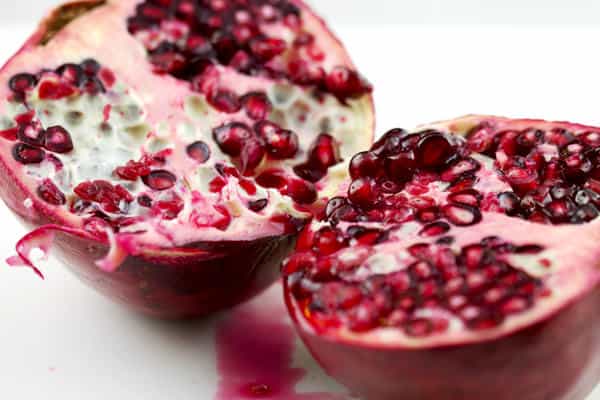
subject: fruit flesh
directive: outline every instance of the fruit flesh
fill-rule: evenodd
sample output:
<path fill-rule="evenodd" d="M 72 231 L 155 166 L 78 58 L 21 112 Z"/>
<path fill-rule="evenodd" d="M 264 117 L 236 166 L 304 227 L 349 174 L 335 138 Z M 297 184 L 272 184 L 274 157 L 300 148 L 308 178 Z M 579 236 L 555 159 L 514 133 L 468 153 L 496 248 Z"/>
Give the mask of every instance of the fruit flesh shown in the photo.
<path fill-rule="evenodd" d="M 212 65 L 217 82 L 237 99 L 254 92 L 264 93 L 273 110 L 266 116 L 298 136 L 299 150 L 279 160 L 266 155 L 253 162 L 264 143 L 252 150 L 242 149 L 238 155 L 224 150 L 222 143 L 213 141 L 213 131 L 234 121 L 249 127 L 254 138 L 255 118 L 265 117 L 255 103 L 251 111 L 244 107 L 234 111 L 215 106 L 215 97 L 193 86 L 188 80 L 156 71 L 153 56 L 128 29 L 127 18 L 135 14 L 138 1 L 97 2 L 97 7 L 48 35 L 48 31 L 65 18 L 65 6 L 52 14 L 16 56 L 3 68 L 0 79 L 7 84 L 0 91 L 4 134 L 0 149 L 2 168 L 7 171 L 4 199 L 14 211 L 35 224 L 53 223 L 78 230 L 79 236 L 96 241 L 100 252 L 80 250 L 73 269 L 86 260 L 93 266 L 97 254 L 108 256 L 100 263 L 105 270 L 115 270 L 129 261 L 143 278 L 146 271 L 186 264 L 195 277 L 211 277 L 221 285 L 237 269 L 242 283 L 230 297 L 240 298 L 267 285 L 269 279 L 256 279 L 259 274 L 273 278 L 274 273 L 260 271 L 270 256 L 281 259 L 290 243 L 290 238 L 309 214 L 307 207 L 297 204 L 287 182 L 296 182 L 292 167 L 305 159 L 305 151 L 320 132 L 318 122 L 336 120 L 327 130 L 345 157 L 371 139 L 354 133 L 360 130 L 370 131 L 372 121 L 369 88 L 342 103 L 332 93 L 315 94 L 315 87 L 256 75 L 245 75 L 224 64 Z M 318 45 L 331 47 L 323 65 L 327 70 L 337 65 L 353 68 L 349 59 L 327 28 L 300 2 L 300 26 L 313 34 Z M 174 303 L 159 312 L 160 304 L 146 307 L 146 312 L 167 317 L 202 315 L 225 302 L 226 295 L 205 302 L 207 285 L 198 285 L 193 306 L 188 304 L 178 311 Z M 286 178 L 286 186 L 279 188 L 260 187 L 254 180 L 263 170 L 277 168 Z M 250 248 L 260 262 L 239 262 L 240 251 Z M 295 33 L 274 23 L 267 26 L 289 39 Z M 314 185 L 311 181 L 299 185 L 306 191 L 316 191 L 327 185 L 324 181 Z M 37 132 L 39 127 L 46 142 L 40 147 L 29 132 Z M 178 295 L 175 290 L 168 301 L 175 303 Z M 279 102 L 284 92 L 290 104 Z M 119 38 L 118 45 L 106 37 Z M 151 268 L 143 265 L 157 259 Z M 33 110 L 33 118 L 27 120 L 29 110 Z M 303 115 L 295 114 L 301 104 Z M 124 275 L 116 281 L 129 282 Z M 10 132 L 18 130 L 16 141 Z M 149 297 L 138 291 L 138 297 Z"/>
<path fill-rule="evenodd" d="M 302 233 L 295 253 L 284 265 L 287 304 L 307 345 L 330 374 L 369 399 L 392 399 L 401 394 L 408 398 L 513 398 L 542 399 L 582 399 L 598 380 L 598 337 L 592 333 L 597 326 L 592 310 L 598 306 L 597 221 L 594 214 L 580 215 L 576 207 L 596 208 L 594 201 L 579 202 L 571 197 L 595 187 L 594 166 L 576 179 L 571 178 L 568 148 L 599 129 L 572 124 L 472 116 L 422 127 L 415 136 L 399 131 L 388 134 L 371 149 L 372 156 L 363 153 L 351 163 L 352 183 L 343 184 L 338 197 L 330 202 L 320 220 Z M 538 142 L 545 154 L 541 162 L 533 145 L 521 151 L 508 140 L 506 132 L 524 132 L 542 130 L 548 140 Z M 475 140 L 501 138 L 476 154 L 467 146 L 480 146 Z M 555 146 L 554 132 L 568 132 L 575 140 Z M 568 213 L 556 214 L 556 201 L 574 202 Z M 518 206 L 505 208 L 499 198 L 510 192 Z M 597 147 L 591 144 L 581 151 L 586 159 L 594 157 Z M 515 180 L 512 168 L 526 169 L 525 179 Z M 467 360 L 478 366 L 478 379 L 468 380 L 472 373 Z M 511 390 L 498 390 L 498 382 L 511 382 Z M 548 354 L 553 354 L 552 366 L 546 366 Z M 475 136 L 484 126 L 487 137 Z M 529 206 L 528 197 L 537 198 L 533 208 Z M 562 166 L 557 175 L 553 164 Z M 554 363 L 564 367 L 562 375 Z M 545 382 L 552 375 L 552 385 Z"/>

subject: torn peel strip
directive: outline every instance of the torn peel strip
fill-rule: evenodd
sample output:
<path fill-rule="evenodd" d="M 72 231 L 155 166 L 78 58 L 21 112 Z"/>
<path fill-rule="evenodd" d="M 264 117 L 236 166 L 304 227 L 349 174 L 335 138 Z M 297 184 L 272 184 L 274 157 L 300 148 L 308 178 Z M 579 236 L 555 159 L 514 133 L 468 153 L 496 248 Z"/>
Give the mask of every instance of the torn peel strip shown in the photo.
<path fill-rule="evenodd" d="M 39 276 L 44 280 L 44 276 L 38 267 L 35 266 L 35 261 L 31 259 L 31 253 L 34 249 L 38 249 L 42 251 L 43 255 L 39 260 L 46 260 L 55 236 L 55 232 L 61 232 L 78 236 L 84 238 L 97 241 L 97 239 L 92 237 L 84 230 L 65 227 L 53 224 L 49 224 L 40 227 L 30 232 L 17 242 L 16 247 L 17 255 L 7 258 L 6 263 L 12 267 L 26 267 L 30 268 Z M 128 253 L 120 244 L 115 235 L 109 231 L 109 237 L 110 249 L 106 257 L 96 262 L 96 265 L 107 272 L 113 272 L 120 266 L 125 259 Z"/>

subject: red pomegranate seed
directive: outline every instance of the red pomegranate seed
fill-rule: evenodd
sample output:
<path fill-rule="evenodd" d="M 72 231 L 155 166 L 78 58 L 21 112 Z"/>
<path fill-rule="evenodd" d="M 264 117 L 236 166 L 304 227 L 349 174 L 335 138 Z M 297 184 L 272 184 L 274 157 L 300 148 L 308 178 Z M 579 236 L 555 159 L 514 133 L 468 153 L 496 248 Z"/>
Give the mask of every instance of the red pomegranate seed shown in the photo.
<path fill-rule="evenodd" d="M 56 73 L 64 80 L 70 84 L 74 86 L 79 86 L 81 82 L 83 75 L 83 71 L 81 67 L 76 64 L 69 63 L 62 65 L 56 69 Z"/>
<path fill-rule="evenodd" d="M 427 168 L 437 168 L 445 165 L 448 160 L 453 154 L 453 148 L 446 138 L 441 133 L 428 133 L 419 141 L 415 150 L 415 160 L 419 166 Z"/>
<path fill-rule="evenodd" d="M 156 170 L 147 175 L 142 178 L 144 184 L 154 190 L 160 191 L 165 190 L 172 188 L 175 184 L 177 179 L 175 175 L 168 171 L 164 170 Z"/>
<path fill-rule="evenodd" d="M 63 98 L 68 97 L 76 93 L 76 89 L 72 85 L 65 83 L 52 80 L 43 80 L 39 86 L 38 93 L 39 98 L 43 100 L 58 100 Z"/>
<path fill-rule="evenodd" d="M 312 183 L 302 180 L 296 179 L 292 179 L 287 185 L 287 194 L 295 201 L 300 204 L 310 204 L 314 203 L 317 199 L 318 195 L 315 187 Z"/>
<path fill-rule="evenodd" d="M 14 159 L 19 162 L 23 164 L 34 164 L 39 163 L 43 161 L 45 157 L 45 152 L 41 149 L 32 146 L 24 143 L 18 143 L 13 147 L 12 154 Z"/>
<path fill-rule="evenodd" d="M 31 90 L 35 87 L 37 83 L 37 79 L 34 75 L 26 73 L 21 73 L 12 77 L 9 81 L 9 88 L 13 91 L 19 93 L 23 93 L 27 91 Z"/>
<path fill-rule="evenodd" d="M 211 154 L 209 146 L 205 142 L 201 141 L 196 141 L 187 146 L 186 149 L 187 155 L 194 160 L 200 163 L 205 163 L 209 159 Z"/>
<path fill-rule="evenodd" d="M 451 204 L 445 205 L 442 209 L 442 213 L 446 219 L 455 225 L 460 226 L 468 226 L 473 225 L 481 221 L 481 214 L 479 209 L 467 205 L 461 204 Z"/>
<path fill-rule="evenodd" d="M 441 174 L 441 179 L 446 182 L 451 182 L 453 181 L 462 175 L 467 174 L 473 173 L 480 169 L 480 164 L 475 160 L 471 158 L 467 158 L 462 160 L 461 160 L 452 165 Z"/>
<path fill-rule="evenodd" d="M 4 139 L 12 141 L 16 141 L 19 130 L 18 126 L 13 128 L 6 129 L 0 131 L 0 137 Z"/>
<path fill-rule="evenodd" d="M 50 179 L 44 179 L 42 183 L 38 187 L 37 192 L 40 198 L 41 198 L 46 202 L 52 205 L 58 206 L 66 204 L 66 200 L 65 196 L 56 186 Z"/>
<path fill-rule="evenodd" d="M 252 138 L 253 133 L 247 125 L 241 123 L 233 122 L 214 129 L 213 134 L 214 139 L 222 151 L 226 154 L 232 156 L 239 156 L 245 142 Z"/>
<path fill-rule="evenodd" d="M 232 114 L 238 112 L 241 108 L 241 104 L 236 94 L 230 91 L 224 90 L 219 90 L 215 93 L 207 97 L 208 102 L 215 108 L 220 112 Z"/>
<path fill-rule="evenodd" d="M 325 83 L 327 90 L 335 96 L 342 102 L 344 102 L 348 99 L 356 98 L 372 91 L 372 86 L 355 71 L 349 69 L 346 67 L 340 66 L 335 68 L 327 75 Z"/>
<path fill-rule="evenodd" d="M 261 186 L 267 188 L 275 188 L 279 189 L 283 188 L 287 184 L 287 180 L 285 174 L 282 170 L 272 169 L 274 170 L 268 170 L 262 173 L 256 178 L 256 182 Z"/>
<path fill-rule="evenodd" d="M 29 123 L 20 126 L 17 134 L 17 138 L 23 142 L 32 146 L 38 147 L 42 147 L 44 143 L 44 132 L 39 121 L 33 121 Z"/>
<path fill-rule="evenodd" d="M 73 145 L 70 134 L 61 126 L 53 126 L 48 128 L 47 128 L 44 134 L 44 147 L 49 151 L 57 153 L 67 153 L 73 150 Z"/>
<path fill-rule="evenodd" d="M 512 192 L 505 192 L 498 194 L 499 206 L 509 215 L 513 215 L 518 212 L 519 205 L 520 201 L 518 197 Z"/>
<path fill-rule="evenodd" d="M 256 138 L 251 138 L 243 143 L 241 152 L 240 156 L 241 164 L 241 172 L 245 175 L 252 173 L 260 164 L 264 158 L 265 152 L 264 146 L 262 142 Z"/>
<path fill-rule="evenodd" d="M 315 295 L 314 299 L 323 306 L 326 310 L 347 310 L 356 306 L 363 300 L 363 296 L 362 292 L 358 287 L 338 282 L 331 282 L 323 285 Z"/>
<path fill-rule="evenodd" d="M 259 212 L 263 210 L 268 204 L 268 200 L 266 199 L 258 199 L 260 200 L 250 201 L 248 204 L 248 208 L 253 211 L 255 212 Z"/>
<path fill-rule="evenodd" d="M 379 160 L 377 156 L 373 153 L 369 152 L 360 152 L 353 157 L 350 163 L 349 171 L 352 178 L 356 179 L 364 177 L 375 177 L 380 168 Z"/>
<path fill-rule="evenodd" d="M 99 71 L 101 67 L 99 63 L 96 60 L 92 59 L 85 59 L 80 65 L 84 74 L 87 76 L 92 77 L 96 75 Z"/>
<path fill-rule="evenodd" d="M 346 246 L 345 245 L 343 239 L 337 234 L 339 233 L 329 228 L 323 228 L 319 230 L 315 236 L 314 243 L 315 248 L 320 254 L 325 255 L 329 255 L 334 253 Z"/>
<path fill-rule="evenodd" d="M 376 205 L 374 203 L 378 196 L 374 181 L 369 178 L 360 178 L 353 181 L 350 185 L 348 191 L 348 199 L 354 204 L 361 207 L 366 208 L 370 208 Z"/>
<path fill-rule="evenodd" d="M 482 198 L 481 194 L 477 191 L 473 189 L 469 189 L 458 192 L 451 193 L 448 197 L 448 201 L 452 203 L 459 204 L 463 204 L 475 207 L 478 207 Z"/>
<path fill-rule="evenodd" d="M 137 200 L 139 205 L 143 207 L 148 208 L 152 207 L 152 202 L 153 204 L 152 198 L 147 195 L 140 195 Z"/>
<path fill-rule="evenodd" d="M 385 168 L 389 178 L 397 182 L 407 182 L 412 179 L 417 166 L 413 152 L 409 150 L 410 151 L 401 151 L 386 158 L 385 163 Z"/>
<path fill-rule="evenodd" d="M 450 230 L 450 226 L 446 223 L 442 221 L 437 221 L 439 222 L 434 222 L 427 225 L 419 232 L 419 235 L 429 237 L 442 235 Z"/>
<path fill-rule="evenodd" d="M 259 92 L 253 92 L 246 95 L 242 97 L 241 102 L 245 110 L 248 117 L 254 120 L 263 120 L 267 118 L 271 112 L 272 108 L 272 105 L 265 93 Z"/>
<path fill-rule="evenodd" d="M 273 159 L 284 159 L 293 158 L 297 153 L 299 146 L 298 136 L 294 132 L 287 130 L 283 130 L 276 125 L 268 121 L 262 121 L 255 125 L 255 130 L 265 143 L 267 152 Z"/>
<path fill-rule="evenodd" d="M 256 38 L 250 42 L 250 48 L 253 54 L 259 59 L 264 62 L 268 61 L 281 54 L 286 50 L 287 46 L 286 42 L 282 39 L 270 38 Z"/>
<path fill-rule="evenodd" d="M 423 223 L 429 223 L 439 219 L 440 216 L 438 207 L 432 207 L 430 208 L 422 209 L 417 212 L 416 216 L 417 220 Z"/>
<path fill-rule="evenodd" d="M 333 166 L 342 161 L 339 154 L 339 145 L 331 135 L 327 134 L 320 134 L 315 141 L 309 151 L 309 161 L 313 162 L 319 166 L 326 168 Z"/>

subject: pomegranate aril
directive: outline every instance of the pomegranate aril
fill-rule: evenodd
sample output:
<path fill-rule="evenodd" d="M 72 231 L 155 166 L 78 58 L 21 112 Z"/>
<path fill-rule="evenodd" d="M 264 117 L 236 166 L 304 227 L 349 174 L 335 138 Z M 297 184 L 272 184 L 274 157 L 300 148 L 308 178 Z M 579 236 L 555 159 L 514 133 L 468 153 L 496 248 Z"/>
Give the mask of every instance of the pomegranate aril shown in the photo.
<path fill-rule="evenodd" d="M 282 39 L 270 38 L 257 38 L 250 41 L 250 48 L 254 56 L 263 62 L 268 61 L 277 56 L 281 54 L 286 50 L 287 46 L 286 42 Z"/>
<path fill-rule="evenodd" d="M 385 159 L 385 167 L 387 176 L 394 181 L 399 182 L 406 182 L 412 179 L 417 165 L 413 151 L 402 151 Z"/>
<path fill-rule="evenodd" d="M 324 228 L 319 230 L 315 236 L 314 242 L 315 250 L 319 252 L 322 255 L 329 255 L 334 253 L 346 246 L 345 245 L 343 239 L 338 233 L 338 232 L 329 228 Z"/>
<path fill-rule="evenodd" d="M 22 94 L 27 91 L 32 90 L 37 84 L 37 80 L 36 76 L 28 73 L 19 73 L 11 78 L 8 84 L 10 89 L 15 92 Z"/>
<path fill-rule="evenodd" d="M 444 166 L 452 155 L 453 151 L 452 145 L 448 141 L 441 133 L 426 133 L 417 144 L 415 151 L 415 160 L 420 167 L 429 168 L 438 168 Z"/>
<path fill-rule="evenodd" d="M 419 233 L 420 236 L 424 236 L 429 237 L 442 235 L 450 230 L 450 226 L 446 223 L 442 221 L 437 221 L 439 222 L 434 222 L 424 226 L 422 230 Z"/>
<path fill-rule="evenodd" d="M 372 91 L 371 85 L 362 78 L 358 73 L 347 68 L 347 67 L 340 66 L 334 68 L 327 76 L 325 82 L 326 88 L 343 103 L 350 99 L 356 98 Z"/>
<path fill-rule="evenodd" d="M 452 203 L 459 204 L 463 204 L 468 205 L 474 207 L 479 207 L 480 201 L 482 197 L 478 191 L 472 189 L 468 189 L 463 191 L 453 193 L 448 196 L 448 201 Z"/>
<path fill-rule="evenodd" d="M 321 167 L 326 168 L 333 166 L 342 161 L 339 154 L 339 146 L 336 140 L 331 135 L 322 133 L 318 136 L 313 145 L 309 151 L 309 161 L 314 163 Z"/>
<path fill-rule="evenodd" d="M 39 163 L 43 161 L 45 157 L 45 153 L 42 149 L 23 143 L 18 143 L 14 145 L 12 152 L 13 158 L 17 161 L 23 164 L 35 164 Z"/>
<path fill-rule="evenodd" d="M 360 178 L 351 182 L 348 192 L 348 198 L 352 203 L 356 205 L 364 208 L 368 208 L 374 206 L 374 202 L 378 196 L 376 187 L 374 182 L 369 178 Z"/>
<path fill-rule="evenodd" d="M 265 154 L 264 146 L 262 142 L 256 138 L 251 138 L 243 143 L 242 149 L 240 155 L 241 167 L 241 171 L 244 175 L 248 175 L 254 172 L 255 168 L 259 166 L 263 159 Z"/>
<path fill-rule="evenodd" d="M 96 60 L 92 59 L 87 59 L 83 61 L 82 61 L 80 65 L 81 68 L 83 72 L 86 76 L 91 77 L 95 76 L 100 70 L 101 66 Z"/>
<path fill-rule="evenodd" d="M 245 142 L 253 137 L 253 132 L 248 126 L 242 123 L 233 122 L 219 127 L 213 130 L 213 138 L 222 151 L 226 154 L 232 156 L 239 156 L 241 152 Z"/>
<path fill-rule="evenodd" d="M 66 197 L 50 179 L 44 179 L 42 183 L 38 187 L 37 192 L 39 197 L 43 199 L 46 203 L 57 206 L 66 204 Z"/>
<path fill-rule="evenodd" d="M 441 174 L 441 179 L 447 182 L 451 182 L 453 181 L 462 175 L 466 174 L 470 174 L 474 173 L 480 169 L 480 164 L 475 160 L 471 158 L 467 158 L 458 161 L 452 165 Z"/>
<path fill-rule="evenodd" d="M 449 204 L 442 207 L 442 213 L 446 219 L 455 225 L 460 226 L 468 226 L 476 224 L 481 221 L 482 216 L 480 211 L 476 208 L 467 205 L 461 204 Z"/>
<path fill-rule="evenodd" d="M 258 199 L 260 200 L 250 201 L 248 204 L 248 208 L 253 211 L 255 212 L 259 212 L 263 210 L 268 204 L 268 200 L 266 199 Z"/>
<path fill-rule="evenodd" d="M 43 135 L 44 141 L 44 147 L 49 151 L 57 153 L 67 153 L 73 150 L 73 143 L 70 134 L 63 127 L 59 126 L 51 126 L 45 130 Z"/>
<path fill-rule="evenodd" d="M 186 147 L 186 152 L 188 156 L 199 163 L 205 163 L 210 157 L 210 148 L 205 142 L 201 141 L 197 141 L 190 144 Z"/>
<path fill-rule="evenodd" d="M 83 76 L 83 71 L 81 67 L 76 64 L 69 63 L 62 65 L 56 69 L 56 73 L 64 80 L 72 85 L 76 86 L 80 86 Z"/>
<path fill-rule="evenodd" d="M 375 177 L 379 170 L 380 166 L 378 157 L 374 153 L 370 152 L 360 152 L 353 157 L 350 163 L 349 169 L 351 177 L 354 179 L 365 177 Z"/>
<path fill-rule="evenodd" d="M 147 195 L 142 195 L 138 197 L 137 201 L 139 205 L 143 207 L 148 208 L 152 207 L 152 203 L 153 203 L 152 199 Z"/>
<path fill-rule="evenodd" d="M 242 97 L 241 102 L 245 111 L 249 118 L 256 120 L 263 120 L 267 118 L 271 112 L 272 108 L 272 105 L 265 93 L 259 92 L 254 92 L 246 95 Z"/>
<path fill-rule="evenodd" d="M 298 136 L 292 131 L 282 129 L 278 126 L 268 121 L 261 121 L 255 126 L 255 130 L 265 143 L 267 153 L 274 159 L 286 159 L 293 158 L 296 154 L 298 152 L 299 144 Z"/>
<path fill-rule="evenodd" d="M 286 193 L 295 201 L 300 204 L 312 204 L 317 200 L 318 196 L 317 191 L 315 187 L 312 183 L 297 179 L 291 179 L 287 185 Z"/>
<path fill-rule="evenodd" d="M 150 173 L 142 178 L 144 184 L 154 190 L 161 191 L 166 190 L 172 188 L 175 184 L 177 180 L 176 176 L 172 173 L 168 171 L 164 170 L 155 170 Z"/>
<path fill-rule="evenodd" d="M 32 121 L 32 122 L 20 126 L 17 134 L 17 138 L 21 141 L 32 146 L 38 147 L 42 147 L 44 144 L 44 132 L 41 125 L 38 121 Z"/>
<path fill-rule="evenodd" d="M 219 90 L 215 93 L 207 97 L 208 102 L 215 108 L 219 111 L 230 114 L 236 113 L 240 110 L 242 106 L 236 94 L 230 91 L 226 90 Z"/>

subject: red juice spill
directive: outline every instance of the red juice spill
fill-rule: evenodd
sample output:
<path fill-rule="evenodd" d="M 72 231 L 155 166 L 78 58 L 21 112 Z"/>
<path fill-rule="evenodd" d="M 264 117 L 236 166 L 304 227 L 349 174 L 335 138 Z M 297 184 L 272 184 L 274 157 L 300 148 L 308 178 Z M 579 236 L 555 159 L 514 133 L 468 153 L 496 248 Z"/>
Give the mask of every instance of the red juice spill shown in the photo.
<path fill-rule="evenodd" d="M 307 373 L 304 369 L 292 366 L 296 335 L 291 325 L 282 299 L 281 286 L 278 284 L 265 295 L 252 302 L 237 308 L 217 327 L 217 361 L 220 378 L 218 390 L 215 400 L 235 400 L 258 399 L 283 400 L 347 400 L 347 396 L 337 393 L 297 393 L 295 387 Z"/>

